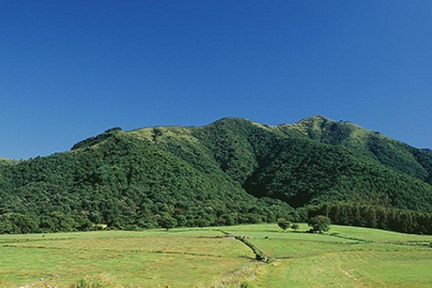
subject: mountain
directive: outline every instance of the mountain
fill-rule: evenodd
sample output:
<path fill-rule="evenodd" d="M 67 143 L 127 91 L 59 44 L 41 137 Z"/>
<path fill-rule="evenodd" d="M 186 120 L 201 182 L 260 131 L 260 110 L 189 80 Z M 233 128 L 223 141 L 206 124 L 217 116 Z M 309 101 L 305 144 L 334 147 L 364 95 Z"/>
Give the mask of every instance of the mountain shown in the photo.
<path fill-rule="evenodd" d="M 340 200 L 360 202 L 429 212 L 431 208 L 432 156 L 426 152 L 389 138 L 377 132 L 370 131 L 348 122 L 336 122 L 320 116 L 315 116 L 301 121 L 292 125 L 283 125 L 276 127 L 285 133 L 289 139 L 281 142 L 276 157 L 269 157 L 269 162 L 255 171 L 245 184 L 246 190 L 257 196 L 264 192 L 268 196 L 282 199 L 295 207 L 310 203 L 319 203 L 323 201 L 335 201 Z"/>
<path fill-rule="evenodd" d="M 161 219 L 172 218 L 180 226 L 227 225 L 241 223 L 274 222 L 278 218 L 294 214 L 292 209 L 327 202 L 341 201 L 427 212 L 432 212 L 432 153 L 408 145 L 348 122 L 331 120 L 321 116 L 313 116 L 293 124 L 265 125 L 238 118 L 225 118 L 203 127 L 153 127 L 127 131 L 116 128 L 110 129 L 101 134 L 76 143 L 70 151 L 23 161 L 0 160 L 0 233 L 44 232 L 93 229 L 99 224 L 107 224 L 110 228 L 133 229 L 157 227 L 164 223 Z"/>

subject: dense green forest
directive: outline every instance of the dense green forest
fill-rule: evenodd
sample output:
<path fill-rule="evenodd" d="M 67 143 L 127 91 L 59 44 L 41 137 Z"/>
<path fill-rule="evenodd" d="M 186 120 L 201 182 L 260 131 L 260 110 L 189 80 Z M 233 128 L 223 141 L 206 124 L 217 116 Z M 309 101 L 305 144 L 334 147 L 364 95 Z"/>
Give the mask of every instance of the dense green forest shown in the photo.
<path fill-rule="evenodd" d="M 413 234 L 427 234 L 432 235 L 432 213 L 428 213 L 403 209 L 394 208 L 349 202 L 330 202 L 320 205 L 308 207 L 308 219 L 318 215 L 323 215 L 329 217 L 331 223 L 335 224 L 362 227 L 375 228 Z"/>
<path fill-rule="evenodd" d="M 22 161 L 0 160 L 0 233 L 50 232 L 100 229 L 102 223 L 110 229 L 138 229 L 158 227 L 228 225 L 244 223 L 274 222 L 279 218 L 293 218 L 298 222 L 306 219 L 305 209 L 326 203 L 344 203 L 377 207 L 394 211 L 411 211 L 420 215 L 432 213 L 432 153 L 427 149 L 418 149 L 345 121 L 336 122 L 316 115 L 296 123 L 276 126 L 264 125 L 238 118 L 225 118 L 203 127 L 151 127 L 126 132 L 117 127 L 75 144 L 70 151 Z M 410 232 L 431 232 L 412 228 Z M 385 229 L 393 229 L 394 225 L 386 224 Z M 354 220 L 346 224 L 362 222 Z"/>

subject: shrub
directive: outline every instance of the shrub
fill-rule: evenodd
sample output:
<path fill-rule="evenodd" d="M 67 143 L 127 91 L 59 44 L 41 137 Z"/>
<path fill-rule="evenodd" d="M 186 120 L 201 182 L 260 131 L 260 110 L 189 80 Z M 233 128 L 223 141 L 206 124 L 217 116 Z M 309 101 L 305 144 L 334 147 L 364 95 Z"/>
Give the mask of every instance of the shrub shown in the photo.
<path fill-rule="evenodd" d="M 296 231 L 297 230 L 300 228 L 298 224 L 297 223 L 293 223 L 291 226 L 292 229 Z"/>
<path fill-rule="evenodd" d="M 280 228 L 284 231 L 290 227 L 290 222 L 287 220 L 282 218 L 280 219 L 279 219 L 277 223 Z"/>
<path fill-rule="evenodd" d="M 331 223 L 329 218 L 325 216 L 321 215 L 318 215 L 308 220 L 308 225 L 312 227 L 312 231 L 321 233 L 324 232 L 328 231 L 330 229 L 330 225 Z"/>
<path fill-rule="evenodd" d="M 69 287 L 71 288 L 108 288 L 121 287 L 114 279 L 111 275 L 107 273 L 91 276 L 87 276 L 82 279 L 75 282 Z"/>

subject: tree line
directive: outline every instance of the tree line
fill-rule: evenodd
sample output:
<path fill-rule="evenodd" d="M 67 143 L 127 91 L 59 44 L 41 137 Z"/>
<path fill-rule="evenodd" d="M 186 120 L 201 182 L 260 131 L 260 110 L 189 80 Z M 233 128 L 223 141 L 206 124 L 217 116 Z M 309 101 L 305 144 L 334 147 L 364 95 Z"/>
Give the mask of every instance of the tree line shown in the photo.
<path fill-rule="evenodd" d="M 334 203 L 328 203 L 310 208 L 308 213 L 310 218 L 316 215 L 324 215 L 330 218 L 333 224 L 345 225 L 361 227 L 375 228 L 399 232 L 417 234 L 425 234 L 432 235 L 432 213 L 423 212 L 401 209 L 370 205 L 345 202 L 336 202 Z"/>

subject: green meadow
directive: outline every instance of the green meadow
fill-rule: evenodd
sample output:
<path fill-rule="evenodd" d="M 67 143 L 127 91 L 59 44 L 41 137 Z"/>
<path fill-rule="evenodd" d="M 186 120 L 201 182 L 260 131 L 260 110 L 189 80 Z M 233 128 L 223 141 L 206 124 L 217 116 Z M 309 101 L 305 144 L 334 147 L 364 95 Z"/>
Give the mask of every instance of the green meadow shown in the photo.
<path fill-rule="evenodd" d="M 431 246 L 432 236 L 414 235 L 371 229 L 332 225 L 330 231 L 324 234 L 305 233 L 309 228 L 302 223 L 299 230 L 282 232 L 276 224 L 251 225 L 194 229 L 150 230 L 137 232 L 125 231 L 108 231 L 68 233 L 12 235 L 0 235 L 0 287 L 93 287 L 282 287 L 432 287 L 432 250 Z M 248 236 L 247 241 L 269 258 L 268 263 L 256 261 L 254 252 L 244 243 L 235 239 L 232 235 Z"/>

